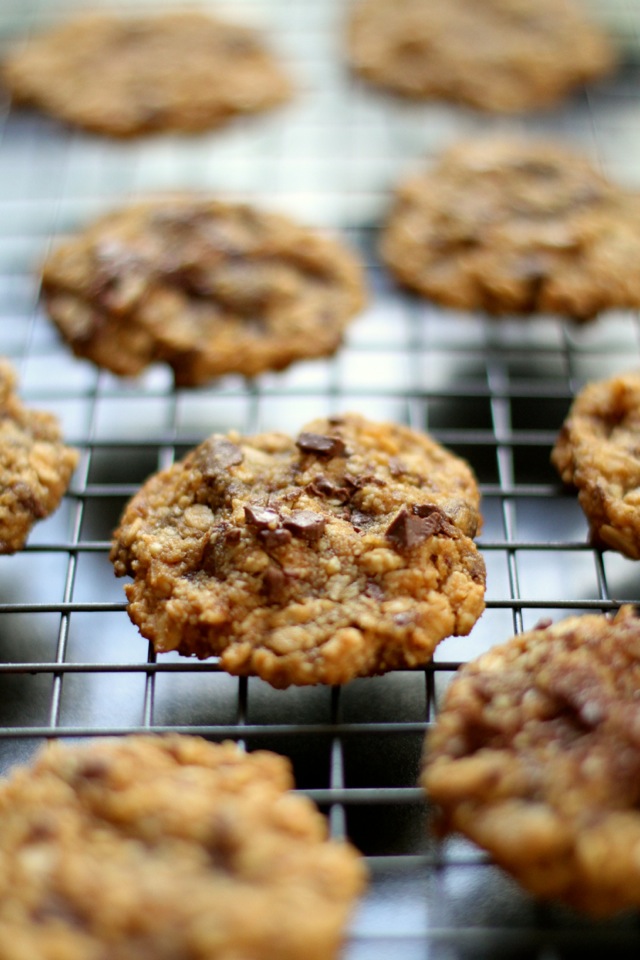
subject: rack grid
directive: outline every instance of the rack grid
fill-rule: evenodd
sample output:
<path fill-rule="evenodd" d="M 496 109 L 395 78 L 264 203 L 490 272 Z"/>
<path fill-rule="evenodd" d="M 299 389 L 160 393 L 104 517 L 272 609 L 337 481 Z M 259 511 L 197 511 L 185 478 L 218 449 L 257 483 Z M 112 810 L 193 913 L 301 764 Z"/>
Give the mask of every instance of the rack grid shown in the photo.
<path fill-rule="evenodd" d="M 265 26 L 298 82 L 298 97 L 282 110 L 195 138 L 161 136 L 119 144 L 93 137 L 5 103 L 0 118 L 0 348 L 17 367 L 24 403 L 55 412 L 82 457 L 70 490 L 57 514 L 36 526 L 23 553 L 0 559 L 0 772 L 25 759 L 48 737 L 81 738 L 147 730 L 195 733 L 277 751 L 291 757 L 299 789 L 314 798 L 328 814 L 333 835 L 348 834 L 368 859 L 372 883 L 351 927 L 344 960 L 526 958 L 541 960 L 589 956 L 608 947 L 616 957 L 637 957 L 640 939 L 637 916 L 597 924 L 529 900 L 473 846 L 458 838 L 439 843 L 427 830 L 428 808 L 417 782 L 424 733 L 436 714 L 438 698 L 459 664 L 542 619 L 640 601 L 640 581 L 633 561 L 589 547 L 586 523 L 574 496 L 563 491 L 549 462 L 550 450 L 574 394 L 585 381 L 637 366 L 640 358 L 640 326 L 637 314 L 621 311 L 579 328 L 545 316 L 518 323 L 441 310 L 395 289 L 376 258 L 376 231 L 394 179 L 456 138 L 492 129 L 558 136 L 586 152 L 614 179 L 640 187 L 639 7 L 629 2 L 600 6 L 626 53 L 617 75 L 543 115 L 498 120 L 442 105 L 406 105 L 362 87 L 347 74 L 340 52 L 341 4 L 332 0 L 247 0 L 222 9 Z M 298 430 L 307 419 L 348 409 L 426 430 L 473 465 L 483 493 L 484 527 L 479 541 L 488 569 L 487 610 L 469 637 L 445 640 L 428 667 L 330 688 L 274 690 L 260 680 L 230 678 L 212 661 L 195 662 L 169 654 L 157 659 L 127 618 L 122 588 L 108 561 L 110 535 L 127 500 L 152 472 L 167 465 L 213 431 Z M 249 383 L 233 376 L 196 390 L 174 390 L 166 369 L 154 368 L 137 380 L 122 380 L 73 357 L 59 341 L 38 300 L 38 265 L 53 242 L 105 210 L 149 192 L 178 188 L 206 190 L 260 202 L 346 236 L 367 262 L 371 299 L 336 358 L 305 363 Z M 2 46 L 70 13 L 81 4 L 15 0 L 0 11 Z"/>

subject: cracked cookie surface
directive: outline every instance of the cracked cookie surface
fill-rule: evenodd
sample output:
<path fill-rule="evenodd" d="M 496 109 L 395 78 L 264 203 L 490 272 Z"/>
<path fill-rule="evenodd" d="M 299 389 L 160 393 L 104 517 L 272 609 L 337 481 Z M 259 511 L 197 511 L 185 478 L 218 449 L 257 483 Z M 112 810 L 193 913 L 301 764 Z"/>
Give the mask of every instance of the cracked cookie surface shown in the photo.
<path fill-rule="evenodd" d="M 461 668 L 447 690 L 437 721 L 428 735 L 423 786 L 439 809 L 441 829 L 461 832 L 483 847 L 530 892 L 542 898 L 556 899 L 598 916 L 640 906 L 640 707 L 637 694 L 640 684 L 640 620 L 635 609 L 627 605 L 613 618 L 601 615 L 576 616 L 523 633 Z"/>
<path fill-rule="evenodd" d="M 356 677 L 427 663 L 438 641 L 452 634 L 466 635 L 484 609 L 485 567 L 472 538 L 479 525 L 479 493 L 469 466 L 425 435 L 399 425 L 371 423 L 355 413 L 311 422 L 295 440 L 274 432 L 247 438 L 235 434 L 213 435 L 179 463 L 149 479 L 126 507 L 110 553 L 117 575 L 131 575 L 135 580 L 125 587 L 130 618 L 160 653 L 173 650 L 203 658 L 218 654 L 222 667 L 234 675 L 258 675 L 277 687 L 320 683 L 339 684 Z"/>
<path fill-rule="evenodd" d="M 227 373 L 239 373 L 251 378 L 265 370 L 279 370 L 300 359 L 330 355 L 340 346 L 346 326 L 365 301 L 363 270 L 357 257 L 340 242 L 297 224 L 288 218 L 245 205 L 186 195 L 141 202 L 103 217 L 77 237 L 57 247 L 43 266 L 43 289 L 48 312 L 75 353 L 121 375 L 136 375 L 152 362 L 167 362 L 172 368 L 177 385 L 197 385 Z"/>
<path fill-rule="evenodd" d="M 640 372 L 630 372 L 615 377 L 587 384 L 576 397 L 558 436 L 551 458 L 564 483 L 577 488 L 579 502 L 589 522 L 591 542 L 597 547 L 616 550 L 633 559 L 640 559 Z"/>
<path fill-rule="evenodd" d="M 588 22 L 579 7 L 570 2 L 559 4 L 551 0 L 449 0 L 446 4 L 430 0 L 363 0 L 354 7 L 348 26 L 348 54 L 353 68 L 370 82 L 406 96 L 457 102 L 487 111 L 514 112 L 544 107 L 557 101 L 583 83 L 609 73 L 616 62 L 612 47 L 600 28 Z"/>
<path fill-rule="evenodd" d="M 25 408 L 16 393 L 16 375 L 10 363 L 0 358 L 0 554 L 12 554 L 23 547 L 34 523 L 47 517 L 57 509 L 66 490 L 78 460 L 78 452 L 64 445 L 57 419 L 52 413 Z"/>
<path fill-rule="evenodd" d="M 212 744 L 196 736 L 132 736 L 69 747 L 57 743 L 41 751 L 30 767 L 19 767 L 0 786 L 0 954 L 4 960 L 131 960 L 135 958 L 210 960 L 214 957 L 262 960 L 330 960 L 337 956 L 352 903 L 364 887 L 365 873 L 361 858 L 349 844 L 328 839 L 327 823 L 309 799 L 290 793 L 294 785 L 288 760 L 263 750 L 245 754 L 232 743 Z"/>
<path fill-rule="evenodd" d="M 381 254 L 397 280 L 425 297 L 454 308 L 483 310 L 492 315 L 550 313 L 585 322 L 606 309 L 640 306 L 640 280 L 634 266 L 640 256 L 640 195 L 608 183 L 584 158 L 558 145 L 535 141 L 487 137 L 458 144 L 444 153 L 433 169 L 410 177 L 399 185 L 381 237 Z"/>
<path fill-rule="evenodd" d="M 266 49 L 258 33 L 250 28 L 225 22 L 196 11 L 127 18 L 106 14 L 86 14 L 31 39 L 6 57 L 2 68 L 4 82 L 17 102 L 35 106 L 63 120 L 101 134 L 122 137 L 157 131 L 199 131 L 219 126 L 235 115 L 265 110 L 289 98 L 291 91 L 290 83 L 281 67 Z"/>

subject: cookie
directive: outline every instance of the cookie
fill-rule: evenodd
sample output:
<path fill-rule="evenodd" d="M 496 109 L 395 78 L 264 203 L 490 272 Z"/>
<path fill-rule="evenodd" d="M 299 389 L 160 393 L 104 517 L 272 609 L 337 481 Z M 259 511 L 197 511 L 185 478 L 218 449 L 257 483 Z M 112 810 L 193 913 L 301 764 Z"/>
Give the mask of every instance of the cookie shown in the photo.
<path fill-rule="evenodd" d="M 10 554 L 22 549 L 34 523 L 52 514 L 58 508 L 78 461 L 78 452 L 64 445 L 57 419 L 52 413 L 25 409 L 16 393 L 16 375 L 10 363 L 0 358 L 0 554 Z"/>
<path fill-rule="evenodd" d="M 577 488 L 579 501 L 589 522 L 591 542 L 599 548 L 616 550 L 633 559 L 640 559 L 640 373 L 630 372 L 612 378 L 587 384 L 575 399 L 558 436 L 551 458 L 563 482 Z"/>
<path fill-rule="evenodd" d="M 463 667 L 447 689 L 442 709 L 428 737 L 423 786 L 439 809 L 443 831 L 460 831 L 489 851 L 493 858 L 535 896 L 558 900 L 598 916 L 640 905 L 640 621 L 634 608 L 625 606 L 613 619 L 602 615 L 577 616 L 521 634 Z"/>
<path fill-rule="evenodd" d="M 611 44 L 600 28 L 588 21 L 579 6 L 567 0 L 559 4 L 554 0 L 450 0 L 446 4 L 432 0 L 362 0 L 354 7 L 348 27 L 347 48 L 351 65 L 365 80 L 404 96 L 451 101 L 494 112 L 518 112 L 550 106 L 583 83 L 600 77 L 612 71 L 616 58 Z"/>
<path fill-rule="evenodd" d="M 363 272 L 360 262 L 342 243 L 301 226 L 285 217 L 251 207 L 197 196 L 162 197 L 123 208 L 98 220 L 77 237 L 59 246 L 43 264 L 43 289 L 48 312 L 76 354 L 121 375 L 136 375 L 152 362 L 166 362 L 172 367 L 177 385 L 197 385 L 229 372 L 252 377 L 266 370 L 281 370 L 296 360 L 330 355 L 340 346 L 345 328 L 365 300 Z"/>
<path fill-rule="evenodd" d="M 456 145 L 444 153 L 434 169 L 412 176 L 399 186 L 381 237 L 381 256 L 397 280 L 423 296 L 450 307 L 483 310 L 492 315 L 550 313 L 585 322 L 606 309 L 640 306 L 640 279 L 634 265 L 640 256 L 640 195 L 609 184 L 583 157 L 552 143 L 486 137 Z"/>
<path fill-rule="evenodd" d="M 2 70 L 4 82 L 16 103 L 34 106 L 67 122 L 97 133 L 122 138 L 155 131 L 196 132 L 219 126 L 235 115 L 265 110 L 291 97 L 291 84 L 281 67 L 266 49 L 259 34 L 250 28 L 229 23 L 193 10 L 145 17 L 121 17 L 111 14 L 82 15 L 33 38 L 7 55 Z"/>
<path fill-rule="evenodd" d="M 480 524 L 478 490 L 469 466 L 425 435 L 401 425 L 371 423 L 355 413 L 310 422 L 294 440 L 278 432 L 244 438 L 235 433 L 211 436 L 182 461 L 152 477 L 131 500 L 114 535 L 111 556 L 117 575 L 135 578 L 126 588 L 129 616 L 159 653 L 174 650 L 201 658 L 219 655 L 222 668 L 235 675 L 258 675 L 275 686 L 344 683 L 354 678 L 427 663 L 438 641 L 452 634 L 467 635 L 484 608 L 485 567 L 472 538 Z"/>
<path fill-rule="evenodd" d="M 264 750 L 247 755 L 230 743 L 215 745 L 195 736 L 132 736 L 71 747 L 54 744 L 40 752 L 32 766 L 17 768 L 0 787 L 0 950 L 3 960 L 76 960 L 135 958 L 208 960 L 215 957 L 261 960 L 329 960 L 336 957 L 350 909 L 365 882 L 362 860 L 348 843 L 328 840 L 326 822 L 309 799 L 291 794 L 293 783 L 288 761 Z"/>

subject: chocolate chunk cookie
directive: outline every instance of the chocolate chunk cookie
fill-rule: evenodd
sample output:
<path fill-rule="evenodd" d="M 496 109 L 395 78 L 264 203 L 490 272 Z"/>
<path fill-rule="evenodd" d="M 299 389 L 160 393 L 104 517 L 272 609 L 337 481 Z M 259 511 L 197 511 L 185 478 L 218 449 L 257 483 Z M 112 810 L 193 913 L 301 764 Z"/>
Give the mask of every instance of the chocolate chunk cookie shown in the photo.
<path fill-rule="evenodd" d="M 135 581 L 125 587 L 131 619 L 160 652 L 174 650 L 204 658 L 218 654 L 222 667 L 234 675 L 259 675 L 276 687 L 321 683 L 340 684 L 356 677 L 427 663 L 437 642 L 452 634 L 467 635 L 484 608 L 485 567 L 471 538 L 479 527 L 479 494 L 469 466 L 426 436 L 403 426 L 371 423 L 355 413 L 310 423 L 295 440 L 275 432 L 252 437 L 213 435 L 179 463 L 151 478 L 130 502 L 115 533 L 111 554 L 117 576 L 129 574 Z"/>
<path fill-rule="evenodd" d="M 616 60 L 610 42 L 599 28 L 588 22 L 579 6 L 567 0 L 460 0 L 361 0 L 355 7 L 349 24 L 348 53 L 353 68 L 370 82 L 406 96 L 453 101 L 488 111 L 515 112 L 544 107 L 555 103 L 579 85 L 610 72 Z"/>
<path fill-rule="evenodd" d="M 258 960 L 330 960 L 337 956 L 351 905 L 364 886 L 364 868 L 355 850 L 346 843 L 328 840 L 325 820 L 308 799 L 289 793 L 293 783 L 287 760 L 268 752 L 243 753 L 233 744 L 214 745 L 194 736 L 129 736 L 75 747 L 52 745 L 38 755 L 32 767 L 17 768 L 0 789 L 0 950 L 3 960 L 78 958 L 153 958 L 157 960 L 239 958 Z"/>
<path fill-rule="evenodd" d="M 554 144 L 486 137 L 457 145 L 446 152 L 433 170 L 411 177 L 399 186 L 381 240 L 381 255 L 397 279 L 420 294 L 448 306 L 464 309 L 481 309 L 495 315 L 549 312 L 585 322 L 608 308 L 640 306 L 640 278 L 635 267 L 640 256 L 640 195 L 611 185 L 582 158 Z"/>
<path fill-rule="evenodd" d="M 613 619 L 599 615 L 574 616 L 551 626 L 542 626 L 514 638 L 462 668 L 449 687 L 437 722 L 428 735 L 423 785 L 440 810 L 442 829 L 462 832 L 484 848 L 529 891 L 542 898 L 556 899 L 599 916 L 640 905 L 640 648 L 640 621 L 635 610 L 627 605 Z"/>
<path fill-rule="evenodd" d="M 640 559 L 640 373 L 630 372 L 613 378 L 588 384 L 577 396 L 557 439 L 551 458 L 563 481 L 577 488 L 579 501 L 589 521 L 592 542 L 600 548 L 616 550 L 633 559 Z"/>
<path fill-rule="evenodd" d="M 15 392 L 16 377 L 12 367 L 6 360 L 0 358 L 0 554 L 11 554 L 22 548 L 34 523 L 50 515 L 60 504 L 78 460 L 78 452 L 63 444 L 57 418 L 51 413 L 26 409 Z"/>
<path fill-rule="evenodd" d="M 122 375 L 136 375 L 149 364 L 159 360 L 172 366 L 177 385 L 196 385 L 233 371 L 251 377 L 265 370 L 279 370 L 299 359 L 330 355 L 340 346 L 345 327 L 364 302 L 363 272 L 359 261 L 343 244 L 301 226 L 284 217 L 245 206 L 191 195 L 150 200 L 109 214 L 54 251 L 43 267 L 43 289 L 49 314 L 76 354 Z"/>
<path fill-rule="evenodd" d="M 27 42 L 6 57 L 2 71 L 5 84 L 17 103 L 35 106 L 63 120 L 95 132 L 116 137 L 126 137 L 148 132 L 169 130 L 193 132 L 219 126 L 235 115 L 262 111 L 289 98 L 291 91 L 289 80 L 254 30 L 225 22 L 197 11 L 128 18 L 109 14 L 82 15 Z"/>

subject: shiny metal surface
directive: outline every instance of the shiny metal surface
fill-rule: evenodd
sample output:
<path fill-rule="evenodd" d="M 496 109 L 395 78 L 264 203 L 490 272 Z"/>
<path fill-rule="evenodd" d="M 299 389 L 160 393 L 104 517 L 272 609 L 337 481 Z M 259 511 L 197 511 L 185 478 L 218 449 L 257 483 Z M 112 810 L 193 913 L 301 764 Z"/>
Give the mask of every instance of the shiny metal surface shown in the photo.
<path fill-rule="evenodd" d="M 193 138 L 161 136 L 114 144 L 2 102 L 0 118 L 0 350 L 17 365 L 24 402 L 56 412 L 83 455 L 70 492 L 58 513 L 35 528 L 25 552 L 0 559 L 0 768 L 28 758 L 46 736 L 82 737 L 142 729 L 176 729 L 273 749 L 292 757 L 298 784 L 328 811 L 334 833 L 347 832 L 370 861 L 372 885 L 353 922 L 345 960 L 487 960 L 500 957 L 545 960 L 602 955 L 638 957 L 640 930 L 635 916 L 597 925 L 531 901 L 470 845 L 458 839 L 440 845 L 426 831 L 427 808 L 416 785 L 423 734 L 436 712 L 438 695 L 458 664 L 544 617 L 559 618 L 569 612 L 610 609 L 624 600 L 640 601 L 638 565 L 617 555 L 596 553 L 587 545 L 586 524 L 574 498 L 562 491 L 549 462 L 549 451 L 574 393 L 586 380 L 638 366 L 640 348 L 638 314 L 619 311 L 581 329 L 548 317 L 493 323 L 480 316 L 446 312 L 398 292 L 375 257 L 376 228 L 396 178 L 455 139 L 488 129 L 525 131 L 557 136 L 585 151 L 613 178 L 640 189 L 640 7 L 631 3 L 592 4 L 627 50 L 618 74 L 547 113 L 515 118 L 490 118 L 444 105 L 401 104 L 354 83 L 340 59 L 340 27 L 345 4 L 332 0 L 249 0 L 218 6 L 265 28 L 297 79 L 298 95 L 289 107 Z M 297 429 L 310 417 L 347 409 L 424 428 L 472 463 L 482 485 L 485 523 L 480 542 L 488 567 L 487 610 L 470 637 L 446 640 L 428 669 L 355 682 L 342 689 L 273 690 L 259 680 L 235 680 L 219 672 L 215 661 L 198 663 L 167 655 L 157 662 L 126 616 L 122 587 L 108 561 L 109 538 L 123 505 L 145 478 L 215 430 Z M 167 371 L 155 368 L 137 381 L 123 381 L 70 356 L 38 305 L 38 265 L 52 242 L 104 210 L 150 191 L 181 188 L 210 190 L 259 202 L 346 235 L 367 260 L 372 297 L 368 308 L 353 326 L 344 349 L 333 360 L 305 363 L 248 384 L 232 376 L 205 389 L 173 391 Z M 82 6 L 50 0 L 5 0 L 0 11 L 0 39 L 3 45 Z M 162 5 L 121 3 L 128 10 Z"/>

